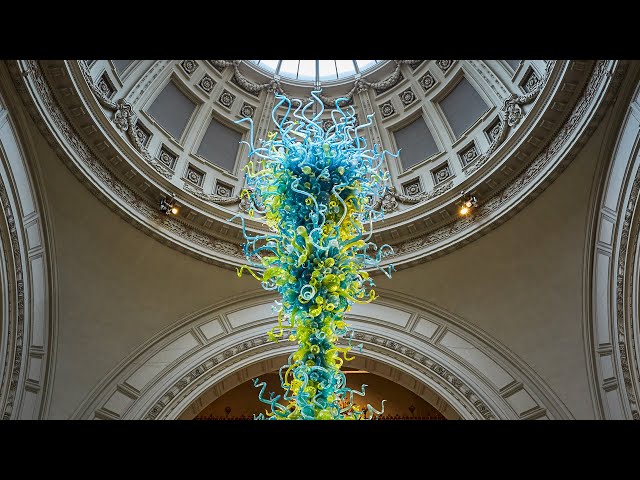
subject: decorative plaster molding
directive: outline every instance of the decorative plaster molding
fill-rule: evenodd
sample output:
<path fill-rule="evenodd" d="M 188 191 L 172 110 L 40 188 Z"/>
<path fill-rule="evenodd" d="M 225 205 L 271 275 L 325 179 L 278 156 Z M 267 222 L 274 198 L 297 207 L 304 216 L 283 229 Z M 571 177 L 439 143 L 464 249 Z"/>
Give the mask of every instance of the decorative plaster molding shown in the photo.
<path fill-rule="evenodd" d="M 225 205 L 230 205 L 240 203 L 241 201 L 240 197 L 237 195 L 226 197 L 214 194 L 208 194 L 193 185 L 189 183 L 185 182 L 183 189 L 199 198 L 208 202 Z"/>
<path fill-rule="evenodd" d="M 193 368 L 169 389 L 148 411 L 144 416 L 144 420 L 167 419 L 169 414 L 176 409 L 175 403 L 185 398 L 198 387 L 221 372 L 249 357 L 282 348 L 284 344 L 271 342 L 263 335 L 242 342 L 232 346 L 205 361 Z M 478 418 L 483 418 L 488 420 L 497 419 L 496 415 L 479 395 L 464 382 L 446 368 L 425 355 L 421 355 L 414 350 L 397 342 L 375 334 L 356 334 L 356 338 L 369 343 L 369 349 L 387 356 L 392 352 L 402 353 L 428 369 L 421 369 L 422 373 L 435 372 L 441 379 L 436 382 L 451 393 L 459 393 L 475 407 L 479 414 Z M 390 354 L 397 360 L 406 361 L 401 356 Z M 412 362 L 409 367 L 416 367 Z"/>
<path fill-rule="evenodd" d="M 497 419 L 496 415 L 487 405 L 477 393 L 458 377 L 445 367 L 431 358 L 418 352 L 414 349 L 395 340 L 391 340 L 379 335 L 355 331 L 354 339 L 367 343 L 367 349 L 389 354 L 385 349 L 387 349 L 407 357 L 431 370 L 441 377 L 446 383 L 448 387 L 456 390 L 471 402 L 476 408 L 483 418 L 488 420 Z M 393 358 L 400 359 L 397 355 Z"/>
<path fill-rule="evenodd" d="M 16 96 L 4 65 L 0 64 L 0 102 L 8 100 L 5 121 L 0 127 L 0 268 L 4 271 L 0 275 L 0 320 L 4 325 L 0 340 L 1 363 L 0 372 L 0 415 L 2 419 L 38 419 L 46 415 L 52 388 L 51 382 L 55 365 L 55 349 L 57 312 L 56 307 L 55 261 L 50 255 L 46 207 L 41 204 L 40 180 L 37 167 L 30 163 L 35 155 L 30 130 L 21 110 L 15 104 Z"/>
<path fill-rule="evenodd" d="M 372 208 L 375 210 L 381 209 L 386 213 L 394 211 L 398 209 L 398 201 L 407 204 L 416 204 L 433 198 L 440 195 L 453 188 L 454 184 L 454 181 L 450 181 L 439 186 L 430 192 L 423 192 L 417 195 L 407 195 L 397 192 L 395 186 L 389 186 L 385 191 L 384 195 L 375 202 Z"/>
<path fill-rule="evenodd" d="M 6 396 L 4 400 L 2 418 L 11 419 L 14 409 L 14 404 L 20 378 L 20 373 L 23 362 L 25 309 L 24 274 L 22 266 L 21 250 L 14 213 L 2 177 L 0 177 L 0 201 L 8 230 L 9 245 L 4 246 L 12 256 L 12 272 L 7 281 L 13 281 L 14 285 L 9 285 L 9 293 L 2 299 L 7 302 L 11 313 L 7 321 L 7 340 L 11 343 L 6 350 L 6 356 L 4 360 L 3 374 L 1 378 L 0 392 L 4 391 L 5 380 L 9 382 Z"/>
<path fill-rule="evenodd" d="M 207 379 L 219 373 L 229 367 L 229 366 L 258 353 L 268 352 L 268 351 L 282 348 L 282 344 L 275 343 L 269 341 L 266 335 L 262 335 L 239 343 L 228 348 L 203 362 L 199 365 L 193 368 L 170 388 L 151 408 L 142 418 L 146 420 L 155 420 L 172 401 L 181 395 L 184 396 L 185 392 L 201 384 Z"/>

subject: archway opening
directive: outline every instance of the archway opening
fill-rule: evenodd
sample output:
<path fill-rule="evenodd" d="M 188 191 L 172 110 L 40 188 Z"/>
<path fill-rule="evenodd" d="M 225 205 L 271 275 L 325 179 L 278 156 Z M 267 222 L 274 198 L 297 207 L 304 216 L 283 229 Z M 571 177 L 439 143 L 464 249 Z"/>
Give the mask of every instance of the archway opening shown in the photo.
<path fill-rule="evenodd" d="M 373 418 L 380 420 L 445 420 L 445 416 L 426 400 L 402 385 L 363 369 L 348 367 L 343 367 L 347 382 L 347 386 L 355 391 L 360 391 L 363 384 L 366 385 L 364 397 L 355 396 L 354 403 L 364 411 L 368 403 L 377 408 L 381 406 L 382 400 L 386 400 L 383 414 Z M 248 380 L 223 394 L 203 408 L 193 419 L 198 420 L 252 420 L 254 414 L 264 412 L 265 406 L 258 398 L 258 390 L 254 385 L 252 380 Z M 282 393 L 278 371 L 276 370 L 261 376 L 259 380 L 267 383 L 266 393 L 273 392 L 277 395 Z"/>

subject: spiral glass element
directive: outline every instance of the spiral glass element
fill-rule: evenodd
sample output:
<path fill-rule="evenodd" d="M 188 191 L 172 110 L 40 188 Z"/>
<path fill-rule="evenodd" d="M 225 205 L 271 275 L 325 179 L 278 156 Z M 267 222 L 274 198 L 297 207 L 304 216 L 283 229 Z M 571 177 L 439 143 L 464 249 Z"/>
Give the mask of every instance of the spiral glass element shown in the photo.
<path fill-rule="evenodd" d="M 358 391 L 347 387 L 342 365 L 353 358 L 348 356 L 353 332 L 343 318 L 354 303 L 369 303 L 375 299 L 374 283 L 365 269 L 377 268 L 390 277 L 393 266 L 379 267 L 382 256 L 393 252 L 389 245 L 378 246 L 370 241 L 373 221 L 382 219 L 384 212 L 372 210 L 372 198 L 383 195 L 389 173 L 383 167 L 385 154 L 395 156 L 374 146 L 370 150 L 359 132 L 371 124 L 371 114 L 366 124 L 358 125 L 352 108 L 342 109 L 337 98 L 330 122 L 319 120 L 325 108 L 314 90 L 308 103 L 276 94 L 278 102 L 271 114 L 277 128 L 258 148 L 253 148 L 253 123 L 248 117 L 237 122 L 250 122 L 249 162 L 246 175 L 248 188 L 241 193 L 248 198 L 251 207 L 249 214 L 261 213 L 272 233 L 253 236 L 248 233 L 240 215 L 246 241 L 243 245 L 248 264 L 238 269 L 238 277 L 246 270 L 261 282 L 265 290 L 277 290 L 283 301 L 275 303 L 279 322 L 268 333 L 270 340 L 296 342 L 298 348 L 279 371 L 284 394 L 265 397 L 266 384 L 255 379 L 254 384 L 260 388 L 259 399 L 270 407 L 255 419 L 370 419 L 384 412 L 384 400 L 379 411 L 368 404 L 365 410 L 354 403 L 354 395 L 364 396 L 366 384 Z M 278 121 L 275 113 L 281 105 L 286 107 L 286 115 Z"/>

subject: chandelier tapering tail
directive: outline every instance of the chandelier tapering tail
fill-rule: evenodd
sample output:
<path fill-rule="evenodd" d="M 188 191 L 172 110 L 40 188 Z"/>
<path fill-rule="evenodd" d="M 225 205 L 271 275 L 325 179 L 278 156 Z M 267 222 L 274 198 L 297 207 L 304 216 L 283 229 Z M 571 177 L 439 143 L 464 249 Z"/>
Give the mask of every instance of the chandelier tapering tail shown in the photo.
<path fill-rule="evenodd" d="M 237 270 L 240 277 L 245 270 L 261 282 L 265 290 L 277 290 L 283 299 L 276 303 L 277 323 L 268 333 L 269 339 L 297 342 L 298 348 L 279 371 L 284 394 L 265 397 L 266 384 L 255 378 L 254 385 L 260 388 L 259 399 L 270 407 L 265 414 L 256 415 L 255 419 L 370 419 L 384 412 L 384 400 L 379 411 L 369 404 L 363 408 L 354 403 L 354 395 L 364 396 L 366 384 L 358 391 L 347 387 L 345 375 L 341 370 L 344 361 L 351 360 L 352 331 L 343 318 L 354 303 L 369 303 L 375 299 L 374 283 L 366 270 L 375 267 L 390 278 L 393 266 L 380 267 L 381 258 L 393 251 L 389 245 L 378 246 L 370 240 L 374 222 L 383 219 L 383 212 L 372 209 L 373 199 L 383 196 L 389 173 L 384 168 L 384 155 L 398 156 L 374 146 L 370 150 L 360 132 L 371 123 L 372 115 L 367 116 L 368 123 L 358 126 L 353 107 L 340 108 L 341 99 L 336 99 L 331 115 L 332 125 L 325 132 L 320 119 L 325 107 L 318 96 L 321 91 L 313 91 L 308 102 L 276 94 L 277 103 L 271 113 L 277 130 L 269 133 L 258 148 L 254 147 L 253 124 L 249 117 L 238 121 L 250 123 L 249 161 L 246 167 L 247 189 L 241 193 L 249 198 L 249 215 L 262 214 L 272 233 L 252 236 L 247 232 L 243 217 L 239 216 L 246 241 L 243 246 L 248 263 Z M 278 120 L 282 106 L 287 112 Z"/>

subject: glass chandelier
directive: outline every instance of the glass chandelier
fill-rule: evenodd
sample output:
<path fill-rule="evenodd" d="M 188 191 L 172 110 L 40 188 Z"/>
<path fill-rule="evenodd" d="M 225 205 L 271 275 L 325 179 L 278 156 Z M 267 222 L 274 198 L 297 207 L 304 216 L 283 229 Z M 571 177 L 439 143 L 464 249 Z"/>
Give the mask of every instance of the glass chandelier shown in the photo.
<path fill-rule="evenodd" d="M 270 341 L 294 341 L 298 347 L 279 372 L 284 394 L 265 397 L 266 384 L 254 378 L 254 385 L 260 388 L 259 399 L 269 406 L 265 414 L 254 415 L 255 419 L 327 420 L 334 419 L 371 419 L 384 412 L 384 400 L 379 411 L 369 404 L 364 409 L 354 403 L 354 395 L 365 396 L 365 384 L 360 391 L 349 388 L 341 368 L 351 357 L 353 331 L 343 318 L 354 303 L 369 303 L 375 299 L 374 283 L 366 269 L 377 268 L 390 278 L 394 266 L 380 267 L 381 258 L 393 252 L 389 245 L 378 246 L 371 241 L 373 221 L 382 219 L 383 212 L 372 209 L 372 198 L 383 195 L 389 173 L 383 168 L 385 154 L 395 156 L 374 146 L 370 150 L 360 132 L 371 124 L 372 114 L 365 125 L 358 125 L 352 106 L 343 110 L 339 105 L 345 99 L 337 99 L 331 114 L 332 124 L 325 132 L 320 119 L 325 106 L 314 90 L 308 103 L 276 94 L 278 102 L 271 114 L 277 130 L 268 134 L 259 147 L 254 148 L 252 119 L 247 118 L 237 121 L 250 123 L 249 161 L 246 174 L 248 188 L 241 193 L 250 201 L 250 216 L 261 213 L 272 233 L 252 236 L 246 230 L 243 218 L 239 215 L 246 241 L 243 246 L 248 264 L 238 269 L 238 277 L 246 270 L 262 283 L 264 289 L 278 291 L 282 300 L 276 302 L 277 324 L 267 333 Z M 284 105 L 287 111 L 282 119 L 276 120 L 277 110 Z"/>

